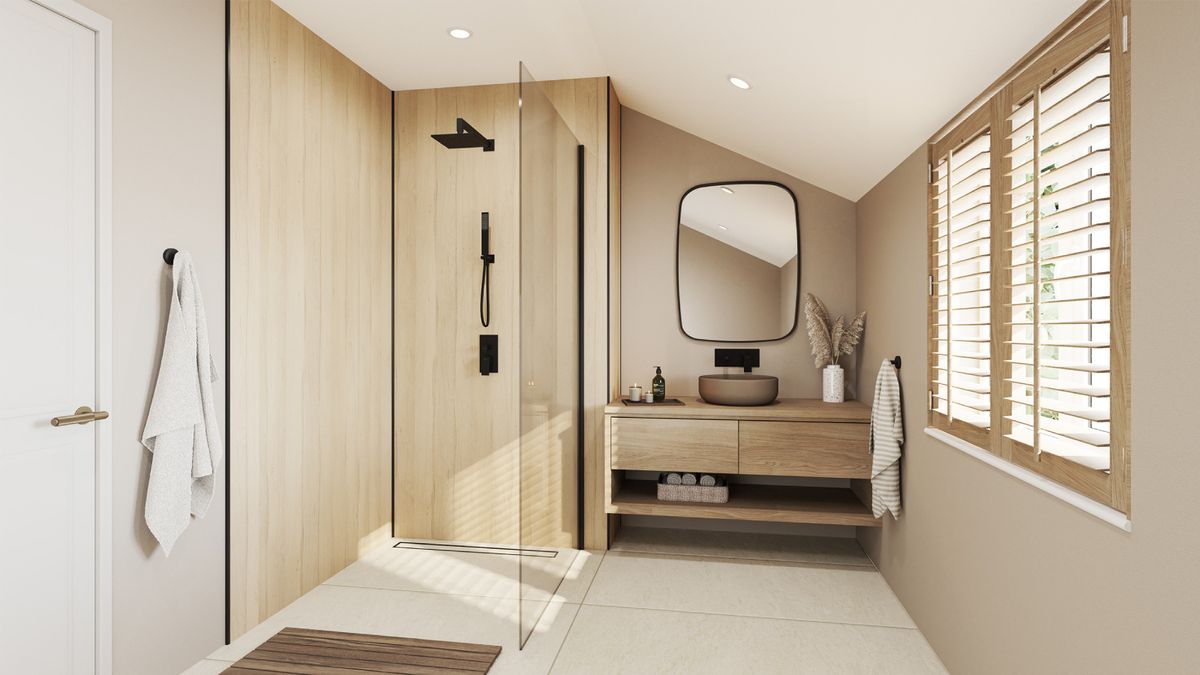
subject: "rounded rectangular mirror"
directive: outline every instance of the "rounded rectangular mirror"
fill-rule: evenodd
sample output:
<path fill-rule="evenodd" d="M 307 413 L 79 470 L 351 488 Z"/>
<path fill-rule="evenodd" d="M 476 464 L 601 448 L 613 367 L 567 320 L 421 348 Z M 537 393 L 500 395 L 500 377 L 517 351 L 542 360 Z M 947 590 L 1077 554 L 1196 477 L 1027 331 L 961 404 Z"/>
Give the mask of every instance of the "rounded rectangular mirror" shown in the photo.
<path fill-rule="evenodd" d="M 680 327 L 691 339 L 721 342 L 755 342 L 780 340 L 791 334 L 796 327 L 800 273 L 798 207 L 794 194 L 782 184 L 764 181 L 744 181 L 694 186 L 681 198 L 677 236 L 677 287 Z"/>

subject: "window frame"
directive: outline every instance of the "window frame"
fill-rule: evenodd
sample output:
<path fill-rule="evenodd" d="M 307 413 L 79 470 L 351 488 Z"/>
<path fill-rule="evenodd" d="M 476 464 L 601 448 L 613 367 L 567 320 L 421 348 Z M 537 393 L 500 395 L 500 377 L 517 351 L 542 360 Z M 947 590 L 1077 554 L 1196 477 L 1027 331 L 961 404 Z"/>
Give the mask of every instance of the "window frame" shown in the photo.
<path fill-rule="evenodd" d="M 995 280 L 997 272 L 996 237 L 999 199 L 996 182 L 996 162 L 999 150 L 997 129 L 991 105 L 985 105 L 970 115 L 942 138 L 929 144 L 930 178 L 927 199 L 929 284 L 928 317 L 928 367 L 929 411 L 928 426 L 941 430 L 980 447 L 991 448 L 992 431 L 995 427 L 996 391 L 995 369 L 996 359 L 996 307 Z M 937 166 L 944 157 L 949 164 L 951 154 L 985 133 L 990 134 L 989 197 L 990 204 L 989 221 L 990 278 L 989 313 L 991 328 L 989 335 L 989 354 L 990 422 L 988 430 L 952 418 L 936 410 L 934 401 L 937 377 L 938 316 L 937 269 L 937 182 L 932 180 L 933 167 Z M 952 222 L 951 204 L 947 201 L 947 245 L 949 248 Z M 947 306 L 948 317 L 952 317 L 951 305 Z M 948 269 L 947 285 L 953 281 Z M 947 373 L 952 366 L 947 355 Z M 952 319 L 948 318 L 947 328 L 951 329 Z M 954 177 L 951 171 L 947 187 Z"/>
<path fill-rule="evenodd" d="M 1091 1 L 1085 4 L 943 130 L 933 137 L 927 145 L 930 175 L 927 205 L 929 292 L 927 324 L 928 336 L 928 425 L 1127 515 L 1131 514 L 1130 477 L 1131 462 L 1130 353 L 1130 47 L 1128 39 L 1128 0 Z M 1110 55 L 1110 308 L 1110 467 L 1107 472 L 1089 468 L 1047 452 L 1038 453 L 1030 446 L 1006 437 L 1004 388 L 1011 351 L 1005 323 L 1012 310 L 1011 283 L 1006 267 L 1007 231 L 1014 223 L 1004 161 L 1010 115 L 1016 102 L 1024 101 L 1037 90 L 1097 51 L 1107 41 Z M 990 429 L 984 429 L 952 419 L 935 410 L 938 294 L 933 293 L 938 271 L 936 186 L 932 170 L 942 159 L 986 130 L 991 136 L 990 195 L 990 338 L 989 349 Z M 947 211 L 947 242 L 949 246 L 949 215 Z"/>

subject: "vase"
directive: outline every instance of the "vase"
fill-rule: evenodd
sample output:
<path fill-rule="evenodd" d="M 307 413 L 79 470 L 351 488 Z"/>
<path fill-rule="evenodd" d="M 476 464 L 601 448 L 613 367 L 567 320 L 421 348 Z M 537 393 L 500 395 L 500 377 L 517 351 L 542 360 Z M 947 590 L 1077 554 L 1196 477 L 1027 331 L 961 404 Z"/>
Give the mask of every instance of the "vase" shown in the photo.
<path fill-rule="evenodd" d="M 840 365 L 827 365 L 823 371 L 823 402 L 839 403 L 844 401 L 844 371 Z"/>

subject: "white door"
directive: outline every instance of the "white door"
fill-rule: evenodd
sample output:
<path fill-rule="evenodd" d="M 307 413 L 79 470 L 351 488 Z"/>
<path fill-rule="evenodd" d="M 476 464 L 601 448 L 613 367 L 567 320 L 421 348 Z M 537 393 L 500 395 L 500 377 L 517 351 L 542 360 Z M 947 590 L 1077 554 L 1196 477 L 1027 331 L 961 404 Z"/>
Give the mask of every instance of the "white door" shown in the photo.
<path fill-rule="evenodd" d="M 29 0 L 0 0 L 0 223 L 0 671 L 16 673 L 92 673 L 95 667 L 96 453 L 98 423 L 51 426 L 51 419 L 97 405 L 96 158 L 96 33 Z"/>

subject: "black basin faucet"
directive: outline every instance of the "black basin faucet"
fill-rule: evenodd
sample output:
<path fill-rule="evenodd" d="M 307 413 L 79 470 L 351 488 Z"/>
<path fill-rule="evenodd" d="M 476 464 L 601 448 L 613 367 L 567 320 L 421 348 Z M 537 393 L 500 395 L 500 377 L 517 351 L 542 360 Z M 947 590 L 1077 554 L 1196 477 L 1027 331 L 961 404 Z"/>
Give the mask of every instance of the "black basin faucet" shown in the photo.
<path fill-rule="evenodd" d="M 760 366 L 759 349 L 721 349 L 719 348 L 715 350 L 715 356 L 714 365 L 718 367 L 741 367 L 745 373 L 750 373 L 752 369 Z"/>

